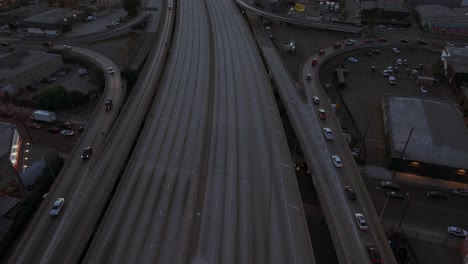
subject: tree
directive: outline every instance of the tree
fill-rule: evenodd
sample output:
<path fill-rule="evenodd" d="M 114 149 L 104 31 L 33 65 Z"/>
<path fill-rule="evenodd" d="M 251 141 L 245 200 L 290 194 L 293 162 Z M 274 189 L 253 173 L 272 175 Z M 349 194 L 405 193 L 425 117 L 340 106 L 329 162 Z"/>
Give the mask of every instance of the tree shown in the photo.
<path fill-rule="evenodd" d="M 69 92 L 61 86 L 57 86 L 43 91 L 38 94 L 35 98 L 37 100 L 37 104 L 38 108 L 47 110 L 51 110 L 55 111 L 66 108 L 83 104 L 88 101 L 88 96 L 82 93 L 77 91 L 73 91 Z"/>
<path fill-rule="evenodd" d="M 435 64 L 432 65 L 432 71 L 433 77 L 437 79 L 441 79 L 445 77 L 445 69 L 443 61 L 440 59 L 438 59 Z"/>
<path fill-rule="evenodd" d="M 124 0 L 123 3 L 123 8 L 127 11 L 129 16 L 132 16 L 130 17 L 136 16 L 138 8 L 141 6 L 141 0 Z"/>

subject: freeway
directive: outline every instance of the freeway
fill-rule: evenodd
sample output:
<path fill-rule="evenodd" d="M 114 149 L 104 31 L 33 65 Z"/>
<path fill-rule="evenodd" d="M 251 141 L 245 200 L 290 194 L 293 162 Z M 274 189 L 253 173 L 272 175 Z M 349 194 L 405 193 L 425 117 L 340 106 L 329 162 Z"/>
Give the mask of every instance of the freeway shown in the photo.
<path fill-rule="evenodd" d="M 172 11 L 178 13 L 171 55 L 156 99 L 122 180 L 84 259 L 85 263 L 113 262 L 136 263 L 315 263 L 298 189 L 278 111 L 263 65 L 247 26 L 234 3 L 228 0 L 207 2 L 182 0 Z"/>
<path fill-rule="evenodd" d="M 366 243 L 373 243 L 379 248 L 385 263 L 396 263 L 388 244 L 358 170 L 343 136 L 339 125 L 326 99 L 326 95 L 321 88 L 318 78 L 316 68 L 310 83 L 304 84 L 305 96 L 300 96 L 302 92 L 287 72 L 284 65 L 265 32 L 257 17 L 249 14 L 250 20 L 266 63 L 278 88 L 278 92 L 285 106 L 290 121 L 298 138 L 306 160 L 324 212 L 340 263 L 360 263 L 369 258 L 365 248 Z M 360 232 L 354 220 L 354 213 L 364 213 L 370 228 L 367 232 Z M 352 185 L 357 190 L 358 200 L 353 202 L 348 200 L 344 193 L 344 185 Z M 324 127 L 329 127 L 334 133 L 334 138 L 332 142 L 325 140 L 322 131 Z M 331 161 L 331 155 L 339 155 L 343 162 L 343 168 L 336 168 Z M 318 118 L 317 109 L 322 107 L 327 113 L 327 119 L 323 121 Z M 319 106 L 312 104 L 310 98 L 317 95 L 323 99 Z M 303 70 L 302 75 L 310 72 L 310 62 L 308 59 Z M 304 102 L 304 97 L 309 99 Z"/>
<path fill-rule="evenodd" d="M 95 150 L 93 156 L 87 161 L 80 161 L 79 156 L 81 149 L 75 148 L 66 164 L 50 192 L 46 201 L 42 204 L 18 245 L 9 258 L 8 263 L 75 263 L 79 261 L 110 195 L 114 185 L 126 164 L 127 158 L 131 151 L 155 92 L 154 88 L 160 77 L 167 52 L 167 44 L 171 37 L 173 24 L 172 20 L 173 16 L 168 15 L 162 26 L 159 36 L 150 54 L 151 59 L 142 71 L 142 75 L 129 99 L 111 128 L 113 116 L 118 112 L 113 110 L 111 114 L 105 113 L 101 107 L 96 112 L 93 120 L 80 140 L 77 146 L 91 145 Z M 55 218 L 50 217 L 49 212 L 51 204 L 58 197 L 65 197 L 64 209 L 60 216 Z M 111 86 L 121 89 L 119 70 L 114 75 L 106 77 Z M 99 54 L 91 54 L 92 59 L 97 59 L 103 68 L 114 64 L 108 59 L 101 58 Z M 72 46 L 72 52 L 80 51 L 78 47 Z"/>

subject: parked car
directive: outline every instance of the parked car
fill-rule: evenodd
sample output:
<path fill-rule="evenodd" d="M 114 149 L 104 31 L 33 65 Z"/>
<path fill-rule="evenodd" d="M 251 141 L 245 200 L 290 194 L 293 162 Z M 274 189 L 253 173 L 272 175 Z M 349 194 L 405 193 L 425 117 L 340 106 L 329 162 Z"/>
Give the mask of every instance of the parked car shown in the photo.
<path fill-rule="evenodd" d="M 69 122 L 65 122 L 59 125 L 60 128 L 68 129 L 68 130 L 72 129 L 73 125 Z"/>
<path fill-rule="evenodd" d="M 335 167 L 340 168 L 342 167 L 342 162 L 339 156 L 335 155 L 333 155 L 332 158 L 333 164 L 334 162 Z"/>
<path fill-rule="evenodd" d="M 415 66 L 415 69 L 418 70 L 422 70 L 424 68 L 423 65 L 424 64 L 419 64 Z"/>
<path fill-rule="evenodd" d="M 327 140 L 333 140 L 333 134 L 331 129 L 329 128 L 324 128 L 323 131 L 324 135 Z"/>
<path fill-rule="evenodd" d="M 368 229 L 368 226 L 365 218 L 363 214 L 359 213 L 355 213 L 355 218 L 360 229 L 360 230 L 365 231 L 369 230 Z"/>
<path fill-rule="evenodd" d="M 55 45 L 51 42 L 43 42 L 42 45 L 44 47 L 52 47 Z"/>
<path fill-rule="evenodd" d="M 446 199 L 446 197 L 444 193 L 440 191 L 436 190 L 427 190 L 426 193 L 426 197 L 437 199 L 443 200 L 441 199 Z"/>
<path fill-rule="evenodd" d="M 388 197 L 394 199 L 403 200 L 405 199 L 405 195 L 403 193 L 395 191 L 390 191 L 392 192 L 387 192 Z"/>
<path fill-rule="evenodd" d="M 64 198 L 58 198 L 54 203 L 52 206 L 50 213 L 51 216 L 55 216 L 59 215 L 62 208 L 64 204 L 65 200 Z"/>
<path fill-rule="evenodd" d="M 399 52 L 401 51 L 397 48 L 392 48 L 392 51 L 397 54 L 401 53 Z"/>
<path fill-rule="evenodd" d="M 10 44 L 11 43 L 5 42 L 1 42 L 1 46 L 9 46 Z"/>
<path fill-rule="evenodd" d="M 345 191 L 347 195 L 350 200 L 356 200 L 357 198 L 356 192 L 354 188 L 350 186 L 345 186 Z"/>
<path fill-rule="evenodd" d="M 387 69 L 388 73 L 393 73 L 393 67 L 392 66 L 388 66 Z"/>
<path fill-rule="evenodd" d="M 320 102 L 320 100 L 318 96 L 313 96 L 313 98 L 312 98 L 314 103 L 317 104 L 321 103 Z"/>
<path fill-rule="evenodd" d="M 458 227 L 453 226 L 449 226 L 447 229 L 447 232 L 450 234 L 460 237 L 466 237 L 468 235 L 468 231 L 465 230 Z"/>
<path fill-rule="evenodd" d="M 381 54 L 382 53 L 381 50 L 375 49 L 377 50 L 374 50 L 370 51 L 374 54 Z"/>
<path fill-rule="evenodd" d="M 388 181 L 384 181 L 382 182 L 381 183 L 381 188 L 390 190 L 395 191 L 399 191 L 400 189 L 400 185 L 397 184 L 393 182 Z"/>
<path fill-rule="evenodd" d="M 356 44 L 356 41 L 352 39 L 348 40 L 347 40 L 344 42 L 345 46 L 350 46 Z"/>
<path fill-rule="evenodd" d="M 402 59 L 398 59 L 397 62 L 398 65 L 402 65 L 403 64 L 403 60 Z"/>
<path fill-rule="evenodd" d="M 383 74 L 384 77 L 388 77 L 389 75 L 388 70 L 383 70 L 382 74 Z"/>
<path fill-rule="evenodd" d="M 447 46 L 452 47 L 455 45 L 449 42 L 444 42 L 443 41 L 442 46 Z"/>
<path fill-rule="evenodd" d="M 90 158 L 93 152 L 93 148 L 89 146 L 85 148 L 84 147 L 81 157 L 81 159 L 86 160 Z"/>
<path fill-rule="evenodd" d="M 369 256 L 372 262 L 373 263 L 377 264 L 379 263 L 383 263 L 383 259 L 382 259 L 380 254 L 378 250 L 374 244 L 370 243 L 369 242 L 366 246 Z"/>
<path fill-rule="evenodd" d="M 425 41 L 421 40 L 417 40 L 417 44 L 423 45 L 427 45 L 427 43 Z"/>
<path fill-rule="evenodd" d="M 348 56 L 347 61 L 355 63 L 359 62 L 358 61 L 356 58 L 352 57 L 349 57 Z"/>
<path fill-rule="evenodd" d="M 375 66 L 371 66 L 370 70 L 372 71 L 370 72 L 375 72 L 376 71 L 376 67 Z"/>
<path fill-rule="evenodd" d="M 62 49 L 67 50 L 71 50 L 71 46 L 67 45 L 63 45 L 62 48 Z"/>
<path fill-rule="evenodd" d="M 70 130 L 63 130 L 62 132 L 61 130 L 61 135 L 68 136 L 72 136 L 74 135 L 74 131 Z"/>
<path fill-rule="evenodd" d="M 408 65 L 408 60 L 406 59 L 403 60 L 403 65 Z"/>
<path fill-rule="evenodd" d="M 388 40 L 385 38 L 380 38 L 379 37 L 378 42 L 385 42 Z"/>
<path fill-rule="evenodd" d="M 410 42 L 406 39 L 400 39 L 400 42 L 403 43 L 408 43 Z"/>
<path fill-rule="evenodd" d="M 326 113 L 324 109 L 318 109 L 319 118 L 322 120 L 325 120 L 326 118 Z"/>
<path fill-rule="evenodd" d="M 36 123 L 31 123 L 29 127 L 32 128 L 36 129 L 40 129 L 42 126 Z"/>
<path fill-rule="evenodd" d="M 414 75 L 418 75 L 418 71 L 415 69 L 416 70 L 412 70 L 412 74 Z"/>

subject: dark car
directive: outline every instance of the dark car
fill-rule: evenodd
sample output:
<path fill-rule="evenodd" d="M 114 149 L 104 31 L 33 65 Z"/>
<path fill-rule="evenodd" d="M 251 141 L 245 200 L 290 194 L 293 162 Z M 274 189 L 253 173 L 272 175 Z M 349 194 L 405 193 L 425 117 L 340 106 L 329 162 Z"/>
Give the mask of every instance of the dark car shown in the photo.
<path fill-rule="evenodd" d="M 370 243 L 369 242 L 366 246 L 368 253 L 373 264 L 374 263 L 383 263 L 383 259 L 382 259 L 380 254 L 378 250 L 374 244 Z"/>
<path fill-rule="evenodd" d="M 350 186 L 345 186 L 345 191 L 347 195 L 350 200 L 356 200 L 357 197 L 356 192 L 354 188 Z"/>
<path fill-rule="evenodd" d="M 430 198 L 439 199 L 446 199 L 446 197 L 444 193 L 440 191 L 434 190 L 427 190 L 426 192 L 426 196 Z"/>
<path fill-rule="evenodd" d="M 381 50 L 372 50 L 371 52 L 374 54 L 382 54 Z"/>
<path fill-rule="evenodd" d="M 415 69 L 418 70 L 422 70 L 423 68 L 423 64 L 418 64 L 419 65 L 415 66 Z"/>
<path fill-rule="evenodd" d="M 385 38 L 380 38 L 379 37 L 378 42 L 385 42 L 388 40 Z"/>
<path fill-rule="evenodd" d="M 47 132 L 54 133 L 58 133 L 62 130 L 58 127 L 51 127 L 47 129 Z"/>
<path fill-rule="evenodd" d="M 110 111 L 112 108 L 112 104 L 113 106 L 112 100 L 111 98 L 107 98 L 105 102 L 105 109 L 106 111 Z"/>
<path fill-rule="evenodd" d="M 55 45 L 51 42 L 44 42 L 43 41 L 42 46 L 47 47 L 52 47 Z"/>
<path fill-rule="evenodd" d="M 60 128 L 68 129 L 72 129 L 72 124 L 70 122 L 66 122 L 59 125 Z"/>
<path fill-rule="evenodd" d="M 400 42 L 403 43 L 408 43 L 410 42 L 406 39 L 400 39 Z"/>
<path fill-rule="evenodd" d="M 35 129 L 39 129 L 42 127 L 38 124 L 36 123 L 32 123 L 28 126 L 31 128 Z"/>
<path fill-rule="evenodd" d="M 81 157 L 81 159 L 86 160 L 90 158 L 93 152 L 93 148 L 89 146 L 85 148 L 84 147 Z"/>
<path fill-rule="evenodd" d="M 405 195 L 403 193 L 395 191 L 391 191 L 393 192 L 387 192 L 388 197 L 394 199 L 403 200 L 405 199 Z"/>
<path fill-rule="evenodd" d="M 387 181 L 383 181 L 385 182 L 381 182 L 381 188 L 390 190 L 394 191 L 398 191 L 400 190 L 400 186 L 397 184 L 393 182 Z"/>
<path fill-rule="evenodd" d="M 426 45 L 427 43 L 426 42 L 422 40 L 418 40 L 417 43 L 418 44 L 422 45 Z"/>
<path fill-rule="evenodd" d="M 340 43 L 335 43 L 334 46 L 334 48 L 341 48 L 342 44 Z"/>
<path fill-rule="evenodd" d="M 10 44 L 11 43 L 5 42 L 1 42 L 1 46 L 9 46 Z"/>

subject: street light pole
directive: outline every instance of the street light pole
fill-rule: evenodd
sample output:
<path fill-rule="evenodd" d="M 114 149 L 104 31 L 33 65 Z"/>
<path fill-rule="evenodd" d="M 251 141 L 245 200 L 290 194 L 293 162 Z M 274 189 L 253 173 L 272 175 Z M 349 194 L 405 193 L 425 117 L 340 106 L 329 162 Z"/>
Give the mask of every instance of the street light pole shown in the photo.
<path fill-rule="evenodd" d="M 387 195 L 384 205 L 379 216 L 379 221 L 380 221 L 382 217 L 388 201 L 390 194 L 390 192 L 388 192 Z"/>

